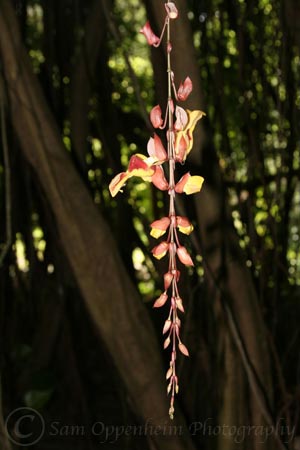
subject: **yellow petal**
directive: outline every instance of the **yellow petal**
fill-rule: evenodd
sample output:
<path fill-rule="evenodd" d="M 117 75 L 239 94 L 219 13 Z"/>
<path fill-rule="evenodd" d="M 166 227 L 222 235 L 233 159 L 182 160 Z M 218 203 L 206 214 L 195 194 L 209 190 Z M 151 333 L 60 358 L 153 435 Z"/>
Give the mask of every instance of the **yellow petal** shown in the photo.
<path fill-rule="evenodd" d="M 197 123 L 202 117 L 206 115 L 203 111 L 199 110 L 195 110 L 193 111 L 187 110 L 189 120 L 185 128 L 185 130 L 187 134 L 189 139 L 189 143 L 186 152 L 187 156 L 190 152 L 193 146 L 193 132 Z"/>
<path fill-rule="evenodd" d="M 152 228 L 150 232 L 150 235 L 155 238 L 157 239 L 164 235 L 166 232 L 166 230 L 156 229 L 157 228 Z"/>
<path fill-rule="evenodd" d="M 179 231 L 184 234 L 188 235 L 191 234 L 194 228 L 193 225 L 191 225 L 187 227 L 178 226 Z"/>
<path fill-rule="evenodd" d="M 154 174 L 155 170 L 153 166 L 153 158 L 151 157 L 147 158 L 145 155 L 141 154 L 134 154 L 130 159 L 128 169 L 127 171 L 130 177 L 134 176 L 138 176 L 143 178 L 146 177 L 150 177 Z"/>
<path fill-rule="evenodd" d="M 127 172 L 123 172 L 121 173 L 120 173 L 113 178 L 109 185 L 109 189 L 112 197 L 115 197 L 117 193 L 121 190 L 122 187 L 126 182 L 130 176 Z"/>
<path fill-rule="evenodd" d="M 202 185 L 204 181 L 204 178 L 196 175 L 197 176 L 191 176 L 188 178 L 186 183 L 183 188 L 183 192 L 187 194 L 187 195 L 195 193 L 200 192 Z"/>

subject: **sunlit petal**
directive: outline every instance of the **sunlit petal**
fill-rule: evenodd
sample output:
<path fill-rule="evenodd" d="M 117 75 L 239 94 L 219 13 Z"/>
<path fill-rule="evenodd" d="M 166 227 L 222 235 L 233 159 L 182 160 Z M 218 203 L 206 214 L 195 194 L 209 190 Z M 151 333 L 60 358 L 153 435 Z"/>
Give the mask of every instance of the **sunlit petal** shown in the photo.
<path fill-rule="evenodd" d="M 109 185 L 109 189 L 112 197 L 115 197 L 117 193 L 121 190 L 122 187 L 126 182 L 130 176 L 127 172 L 122 172 L 115 176 L 111 181 Z"/>
<path fill-rule="evenodd" d="M 178 193 L 186 193 L 187 195 L 195 193 L 200 192 L 202 185 L 204 181 L 204 178 L 200 176 L 191 176 L 189 172 L 182 177 L 176 185 L 174 190 Z"/>

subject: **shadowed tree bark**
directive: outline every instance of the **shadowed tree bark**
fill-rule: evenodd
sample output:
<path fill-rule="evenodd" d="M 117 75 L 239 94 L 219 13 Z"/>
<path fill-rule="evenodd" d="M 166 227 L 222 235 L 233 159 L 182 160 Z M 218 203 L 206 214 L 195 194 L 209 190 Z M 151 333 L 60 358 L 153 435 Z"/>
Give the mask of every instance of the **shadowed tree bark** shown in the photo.
<path fill-rule="evenodd" d="M 92 86 L 95 74 L 95 70 L 100 48 L 106 32 L 105 16 L 103 10 L 102 0 L 95 0 L 90 10 L 85 26 L 85 32 L 81 44 L 79 54 L 74 65 L 74 74 L 72 78 L 71 105 L 70 111 L 71 127 L 71 132 L 75 153 L 78 159 L 81 169 L 86 169 L 86 164 L 85 158 L 87 149 L 87 137 L 89 133 L 89 123 L 88 119 L 89 105 L 89 100 L 92 90 Z"/>
<path fill-rule="evenodd" d="M 29 59 L 21 42 L 17 22 L 9 0 L 0 0 L 0 52 L 4 65 L 4 72 L 9 96 L 11 119 L 24 154 L 32 166 L 47 197 L 50 207 L 54 214 L 62 246 L 75 276 L 89 311 L 127 388 L 132 404 L 143 422 L 150 418 L 152 424 L 157 425 L 166 424 L 168 415 L 168 406 L 163 378 L 163 369 L 158 346 L 149 317 L 127 275 L 120 258 L 109 228 L 97 210 L 75 170 L 67 153 L 62 144 L 58 129 L 44 99 L 42 92 L 32 71 Z M 179 449 L 193 449 L 189 435 L 178 437 L 172 433 L 168 436 L 148 436 L 150 448 Z M 180 423 L 181 414 L 178 410 L 176 423 Z"/>

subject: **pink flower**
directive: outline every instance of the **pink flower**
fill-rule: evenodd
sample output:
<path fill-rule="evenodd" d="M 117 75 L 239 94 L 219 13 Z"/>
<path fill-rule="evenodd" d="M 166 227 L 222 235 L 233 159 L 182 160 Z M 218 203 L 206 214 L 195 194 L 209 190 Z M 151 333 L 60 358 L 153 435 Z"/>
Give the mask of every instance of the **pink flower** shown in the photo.
<path fill-rule="evenodd" d="M 155 35 L 155 34 L 152 30 L 149 21 L 147 21 L 143 28 L 140 31 L 146 38 L 149 45 L 157 45 L 159 42 L 159 37 Z"/>
<path fill-rule="evenodd" d="M 166 160 L 167 158 L 167 154 L 165 149 L 160 138 L 159 137 L 155 132 L 154 134 L 154 138 L 151 137 L 148 142 L 147 148 L 149 156 L 151 156 L 158 160 L 156 161 L 162 162 Z"/>
<path fill-rule="evenodd" d="M 193 231 L 193 226 L 187 218 L 182 216 L 176 216 L 176 223 L 178 228 L 180 232 L 185 234 L 188 235 Z"/>
<path fill-rule="evenodd" d="M 177 162 L 181 162 L 185 161 L 187 152 L 188 145 L 188 141 L 187 137 L 182 134 L 180 135 L 178 135 L 175 142 L 175 157 Z"/>
<path fill-rule="evenodd" d="M 189 95 L 192 91 L 193 87 L 191 79 L 188 77 L 187 76 L 184 82 L 180 84 L 177 94 L 178 99 L 181 101 L 185 101 L 188 97 Z"/>
<path fill-rule="evenodd" d="M 150 120 L 154 128 L 160 128 L 163 124 L 162 113 L 160 105 L 155 105 L 157 106 L 153 107 L 150 113 Z"/>
<path fill-rule="evenodd" d="M 150 235 L 157 239 L 157 238 L 161 237 L 165 233 L 168 228 L 170 224 L 170 218 L 168 217 L 162 217 L 164 218 L 155 221 L 151 223 L 150 227 L 152 228 Z"/>
<path fill-rule="evenodd" d="M 164 241 L 163 241 L 152 249 L 152 253 L 155 258 L 160 259 L 164 257 L 169 249 L 169 245 L 168 242 Z"/>
<path fill-rule="evenodd" d="M 177 255 L 179 259 L 184 265 L 189 266 L 194 266 L 194 264 L 188 252 L 184 246 L 179 246 L 177 249 Z"/>
<path fill-rule="evenodd" d="M 152 183 L 159 189 L 162 190 L 168 190 L 169 186 L 169 184 L 164 175 L 164 173 L 163 168 L 159 165 L 157 166 L 153 166 L 155 167 L 155 171 L 151 178 Z"/>
<path fill-rule="evenodd" d="M 183 130 L 186 126 L 188 122 L 188 115 L 187 113 L 182 107 L 176 106 L 175 113 L 176 117 L 176 121 L 174 125 L 174 129 L 177 131 Z"/>
<path fill-rule="evenodd" d="M 203 177 L 199 176 L 191 176 L 189 172 L 183 176 L 175 186 L 175 191 L 178 193 L 186 193 L 187 195 L 195 193 L 200 192 L 204 179 Z"/>
<path fill-rule="evenodd" d="M 119 192 L 128 179 L 134 176 L 138 176 L 147 181 L 151 181 L 151 177 L 154 175 L 156 170 L 153 164 L 152 158 L 147 158 L 146 156 L 139 154 L 135 154 L 130 159 L 128 168 L 126 172 L 122 172 L 116 175 L 109 184 L 109 188 L 110 192 L 113 197 Z"/>

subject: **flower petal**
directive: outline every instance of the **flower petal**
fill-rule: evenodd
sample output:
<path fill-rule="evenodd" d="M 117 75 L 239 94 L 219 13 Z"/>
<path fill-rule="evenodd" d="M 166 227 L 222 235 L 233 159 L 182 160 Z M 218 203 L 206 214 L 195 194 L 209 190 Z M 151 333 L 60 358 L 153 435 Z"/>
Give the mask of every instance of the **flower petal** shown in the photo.
<path fill-rule="evenodd" d="M 187 113 L 182 107 L 176 106 L 175 112 L 176 120 L 174 125 L 174 129 L 177 131 L 183 130 L 186 126 L 188 122 L 188 115 Z"/>
<path fill-rule="evenodd" d="M 189 95 L 192 91 L 193 87 L 191 79 L 188 77 L 187 76 L 184 82 L 180 84 L 177 94 L 178 99 L 181 101 L 185 101 Z"/>
<path fill-rule="evenodd" d="M 184 265 L 189 266 L 194 266 L 194 264 L 188 252 L 184 246 L 179 246 L 177 249 L 177 255 L 179 259 Z"/>
<path fill-rule="evenodd" d="M 152 30 L 149 21 L 147 21 L 143 28 L 140 31 L 146 38 L 149 45 L 155 45 L 159 43 L 159 37 L 155 35 L 155 34 Z"/>
<path fill-rule="evenodd" d="M 199 176 L 191 176 L 189 172 L 182 177 L 176 185 L 174 190 L 178 193 L 186 193 L 187 195 L 195 193 L 200 192 L 204 179 L 203 177 Z"/>
<path fill-rule="evenodd" d="M 164 257 L 166 254 L 169 248 L 169 246 L 168 242 L 164 241 L 163 241 L 152 249 L 152 253 L 153 255 L 156 259 L 160 259 Z"/>
<path fill-rule="evenodd" d="M 180 232 L 185 234 L 188 235 L 193 231 L 194 227 L 186 217 L 178 216 L 176 216 L 176 223 L 178 228 Z"/>
<path fill-rule="evenodd" d="M 124 172 L 120 173 L 113 178 L 110 183 L 109 186 L 110 193 L 112 197 L 115 197 L 122 187 L 126 182 L 130 176 L 127 172 Z"/>
<path fill-rule="evenodd" d="M 164 218 L 154 221 L 150 226 L 152 229 L 150 233 L 150 235 L 154 237 L 154 238 L 158 238 L 162 236 L 166 231 L 170 224 L 170 220 L 168 217 L 164 217 Z"/>
<path fill-rule="evenodd" d="M 168 296 L 165 291 L 164 293 L 162 293 L 158 299 L 154 302 L 153 307 L 156 308 L 162 307 L 166 302 L 168 298 Z"/>
<path fill-rule="evenodd" d="M 158 128 L 162 126 L 163 125 L 163 121 L 161 108 L 160 105 L 155 105 L 157 106 L 153 107 L 150 113 L 150 120 L 154 128 Z"/>
<path fill-rule="evenodd" d="M 159 165 L 157 166 L 153 166 L 155 167 L 155 171 L 151 179 L 152 182 L 158 189 L 163 190 L 168 190 L 169 186 L 169 184 L 164 175 L 164 173 L 163 168 Z"/>
<path fill-rule="evenodd" d="M 187 133 L 189 140 L 189 144 L 187 150 L 187 155 L 189 154 L 193 146 L 193 132 L 197 123 L 202 117 L 206 115 L 203 111 L 199 110 L 192 110 L 194 111 L 187 110 L 188 115 L 189 119 L 188 123 L 185 129 Z"/>
<path fill-rule="evenodd" d="M 184 131 L 179 131 L 181 132 L 176 133 L 175 148 L 175 157 L 176 161 L 181 162 L 185 161 L 187 154 L 187 150 L 189 146 L 189 141 L 188 137 Z"/>
<path fill-rule="evenodd" d="M 147 149 L 149 156 L 150 156 L 157 160 L 157 162 L 162 162 L 166 160 L 167 158 L 167 154 L 165 149 L 160 138 L 159 137 L 155 132 L 154 134 L 154 138 L 151 137 L 148 142 Z"/>

